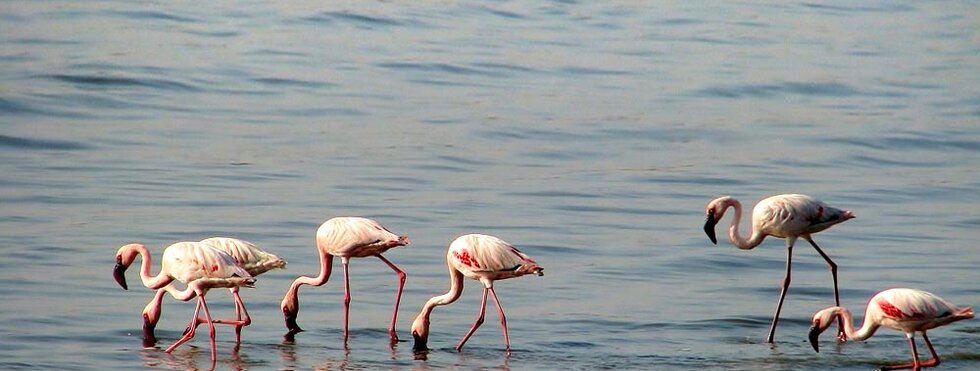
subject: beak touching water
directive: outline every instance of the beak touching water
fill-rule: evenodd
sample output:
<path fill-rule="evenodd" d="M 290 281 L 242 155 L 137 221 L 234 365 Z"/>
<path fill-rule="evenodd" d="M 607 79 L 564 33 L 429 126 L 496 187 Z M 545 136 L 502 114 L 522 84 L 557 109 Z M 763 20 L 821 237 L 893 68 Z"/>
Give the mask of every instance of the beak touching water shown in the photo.
<path fill-rule="evenodd" d="M 715 219 L 713 214 L 709 213 L 708 212 L 704 227 L 704 230 L 706 234 L 712 242 L 713 244 L 717 245 L 717 240 L 715 232 L 715 225 L 719 222 Z"/>
<path fill-rule="evenodd" d="M 423 352 L 428 350 L 427 345 L 427 339 L 420 336 L 414 332 L 412 334 L 414 339 L 413 352 Z"/>
<path fill-rule="evenodd" d="M 820 332 L 820 329 L 816 326 L 812 326 L 809 330 L 808 338 L 811 345 L 816 352 L 819 353 L 819 348 L 818 344 Z"/>

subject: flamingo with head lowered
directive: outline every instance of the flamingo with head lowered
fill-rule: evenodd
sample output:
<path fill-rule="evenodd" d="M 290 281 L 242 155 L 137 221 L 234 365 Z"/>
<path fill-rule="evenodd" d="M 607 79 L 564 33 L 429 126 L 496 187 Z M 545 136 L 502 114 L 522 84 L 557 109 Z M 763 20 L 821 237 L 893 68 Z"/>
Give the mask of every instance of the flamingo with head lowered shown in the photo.
<path fill-rule="evenodd" d="M 124 289 L 128 289 L 125 274 L 126 269 L 134 262 L 137 256 L 143 257 L 140 275 L 144 286 L 153 289 L 158 289 L 166 286 L 174 297 L 182 301 L 187 301 L 197 296 L 198 300 L 194 315 L 183 337 L 166 349 L 168 353 L 194 336 L 200 310 L 204 308 L 205 318 L 209 326 L 212 361 L 216 360 L 215 329 L 204 296 L 208 290 L 214 288 L 253 287 L 255 279 L 229 255 L 201 242 L 178 242 L 167 247 L 163 253 L 160 273 L 154 277 L 151 273 L 152 259 L 147 248 L 140 244 L 128 244 L 118 250 L 116 256 L 116 265 L 113 271 L 114 278 Z M 188 285 L 182 292 L 167 284 L 176 279 Z"/>
<path fill-rule="evenodd" d="M 754 249 L 768 236 L 786 239 L 787 251 L 786 270 L 777 306 L 766 342 L 772 343 L 781 310 L 791 279 L 791 267 L 793 246 L 798 238 L 802 238 L 809 242 L 829 265 L 833 278 L 835 305 L 840 305 L 837 274 L 837 266 L 825 252 L 814 242 L 811 235 L 829 228 L 834 225 L 856 217 L 851 211 L 834 208 L 809 196 L 798 194 L 784 194 L 766 198 L 758 202 L 753 209 L 751 216 L 751 235 L 746 238 L 739 233 L 739 226 L 742 215 L 742 204 L 730 195 L 711 200 L 706 208 L 706 221 L 703 229 L 711 241 L 716 244 L 715 226 L 722 218 L 729 207 L 733 207 L 735 212 L 729 231 L 730 241 L 737 247 L 744 250 Z M 844 342 L 843 321 L 838 322 L 838 339 Z"/>
<path fill-rule="evenodd" d="M 229 255 L 250 274 L 254 277 L 273 269 L 285 268 L 286 261 L 261 249 L 250 242 L 234 238 L 220 237 L 213 237 L 201 241 Z M 157 290 L 155 295 L 145 307 L 143 311 L 144 327 L 144 338 L 149 345 L 155 343 L 154 329 L 160 318 L 162 311 L 162 300 L 164 295 L 169 292 L 173 295 L 174 290 L 167 290 L 169 285 Z M 215 319 L 214 323 L 230 324 L 235 326 L 236 338 L 236 343 L 240 343 L 242 327 L 251 324 L 251 320 L 239 294 L 239 287 L 230 287 L 236 306 L 236 320 Z M 205 323 L 203 320 L 199 319 L 196 324 Z"/>
<path fill-rule="evenodd" d="M 460 297 L 463 287 L 463 276 L 482 282 L 484 289 L 479 314 L 476 321 L 455 347 L 458 352 L 484 321 L 488 294 L 492 296 L 497 309 L 502 328 L 506 352 L 510 352 L 510 343 L 505 315 L 493 287 L 493 281 L 517 277 L 529 274 L 543 275 L 543 268 L 528 256 L 512 245 L 496 237 L 482 234 L 468 234 L 456 238 L 450 245 L 446 256 L 450 277 L 450 288 L 448 293 L 430 298 L 424 305 L 412 325 L 411 331 L 415 342 L 413 349 L 417 352 L 426 351 L 430 325 L 430 315 L 435 307 L 453 303 Z"/>
<path fill-rule="evenodd" d="M 839 306 L 830 307 L 817 311 L 813 316 L 808 338 L 815 351 L 819 352 L 818 337 L 829 325 L 835 317 L 843 318 L 846 335 L 853 340 L 862 341 L 871 337 L 880 326 L 888 327 L 905 333 L 910 345 L 913 358 L 912 363 L 880 367 L 880 370 L 892 370 L 910 368 L 916 370 L 927 367 L 934 367 L 940 364 L 940 360 L 926 334 L 927 330 L 965 319 L 975 318 L 971 307 L 960 308 L 931 293 L 920 290 L 904 288 L 893 288 L 878 293 L 871 298 L 867 306 L 862 326 L 858 329 L 854 328 L 853 314 L 847 309 Z M 919 360 L 914 337 L 915 331 L 920 333 L 932 357 L 929 361 L 923 363 Z"/>
<path fill-rule="evenodd" d="M 344 344 L 347 345 L 348 333 L 349 305 L 351 300 L 348 269 L 350 258 L 375 256 L 390 267 L 398 277 L 398 287 L 389 332 L 392 343 L 399 341 L 395 329 L 398 307 L 407 275 L 381 254 L 394 247 L 408 245 L 410 242 L 407 236 L 399 236 L 389 231 L 376 221 L 361 217 L 335 217 L 324 222 L 318 229 L 316 235 L 316 242 L 320 263 L 320 274 L 315 277 L 301 276 L 295 279 L 287 290 L 281 303 L 281 308 L 288 331 L 287 338 L 303 330 L 295 323 L 299 311 L 298 288 L 303 285 L 321 286 L 327 282 L 331 273 L 332 260 L 336 256 L 341 258 L 344 276 Z"/>

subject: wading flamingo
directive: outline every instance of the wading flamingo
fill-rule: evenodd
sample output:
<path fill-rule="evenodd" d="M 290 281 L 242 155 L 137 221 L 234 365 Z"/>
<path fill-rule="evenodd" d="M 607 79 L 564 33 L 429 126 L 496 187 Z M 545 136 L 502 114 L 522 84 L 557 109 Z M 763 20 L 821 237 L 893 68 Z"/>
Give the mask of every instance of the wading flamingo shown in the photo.
<path fill-rule="evenodd" d="M 827 328 L 834 317 L 842 317 L 845 324 L 846 335 L 851 339 L 861 341 L 871 337 L 880 326 L 888 327 L 905 333 L 910 345 L 913 358 L 912 363 L 881 367 L 880 370 L 892 370 L 910 368 L 917 370 L 926 367 L 935 367 L 941 363 L 925 331 L 960 320 L 974 318 L 974 313 L 971 307 L 960 308 L 931 293 L 915 289 L 901 288 L 893 288 L 878 293 L 870 299 L 861 328 L 855 331 L 852 313 L 847 309 L 839 306 L 829 307 L 816 312 L 812 319 L 812 326 L 809 332 L 809 340 L 815 351 L 819 352 L 818 341 L 819 335 Z M 919 361 L 914 336 L 914 332 L 920 332 L 933 358 L 925 363 Z"/>
<path fill-rule="evenodd" d="M 445 294 L 433 297 L 427 301 L 414 321 L 411 329 L 414 340 L 413 350 L 417 352 L 426 351 L 430 324 L 429 317 L 435 307 L 453 303 L 460 297 L 463 287 L 463 276 L 482 282 L 484 289 L 478 317 L 473 325 L 456 346 L 455 350 L 460 351 L 465 343 L 484 321 L 488 292 L 491 296 L 497 308 L 504 337 L 505 351 L 510 352 L 509 338 L 505 315 L 493 288 L 493 281 L 517 277 L 529 274 L 543 275 L 543 269 L 528 256 L 510 244 L 494 236 L 478 234 L 469 234 L 458 237 L 450 245 L 446 256 L 450 278 L 450 290 Z"/>
<path fill-rule="evenodd" d="M 772 343 L 782 307 L 791 279 L 792 250 L 797 239 L 802 238 L 809 242 L 828 264 L 833 278 L 835 304 L 840 306 L 837 272 L 837 266 L 825 252 L 811 239 L 811 234 L 822 231 L 834 225 L 856 217 L 851 211 L 834 208 L 809 196 L 797 194 L 785 194 L 769 197 L 758 202 L 753 209 L 752 216 L 751 237 L 743 238 L 739 232 L 739 225 L 742 214 L 742 204 L 733 197 L 725 196 L 712 200 L 706 207 L 707 218 L 704 227 L 704 231 L 712 242 L 717 245 L 715 226 L 722 218 L 729 207 L 734 207 L 735 213 L 729 229 L 729 236 L 732 244 L 741 249 L 746 250 L 756 248 L 768 235 L 785 239 L 787 247 L 786 270 L 778 302 L 766 342 Z M 838 320 L 838 341 L 844 341 L 843 322 Z"/>
<path fill-rule="evenodd" d="M 216 359 L 215 329 L 204 296 L 210 288 L 229 288 L 241 286 L 253 287 L 255 281 L 251 275 L 235 262 L 231 256 L 202 242 L 178 242 L 166 248 L 163 254 L 160 273 L 155 277 L 151 275 L 151 256 L 147 248 L 140 244 L 129 244 L 122 247 L 117 251 L 116 258 L 117 263 L 113 271 L 115 279 L 124 289 L 128 289 L 124 272 L 134 261 L 137 255 L 143 258 L 140 275 L 145 286 L 152 289 L 157 289 L 165 286 L 170 287 L 168 291 L 178 300 L 187 301 L 197 295 L 198 300 L 194 315 L 183 337 L 167 348 L 166 352 L 172 352 L 175 348 L 193 337 L 199 320 L 198 316 L 202 306 L 205 313 L 205 319 L 209 326 L 212 362 Z M 168 285 L 175 279 L 188 285 L 182 292 Z"/>
<path fill-rule="evenodd" d="M 213 237 L 201 241 L 229 255 L 250 274 L 254 277 L 273 269 L 285 268 L 286 261 L 274 255 L 262 250 L 250 242 L 238 239 L 222 237 Z M 162 311 L 162 297 L 169 291 L 164 288 L 158 289 L 155 295 L 142 311 L 144 322 L 144 338 L 149 345 L 155 343 L 154 329 L 160 318 Z M 217 319 L 213 322 L 235 325 L 236 343 L 240 343 L 241 327 L 250 325 L 251 321 L 247 311 L 239 295 L 239 287 L 230 287 L 236 306 L 236 320 L 227 320 Z M 206 323 L 199 319 L 198 323 Z"/>
<path fill-rule="evenodd" d="M 407 275 L 381 254 L 394 247 L 408 245 L 410 242 L 407 236 L 398 236 L 388 230 L 376 221 L 360 217 L 336 217 L 328 220 L 319 227 L 316 233 L 316 243 L 320 261 L 320 274 L 315 277 L 301 276 L 295 279 L 287 290 L 281 303 L 281 307 L 288 331 L 286 337 L 288 338 L 303 330 L 297 325 L 296 321 L 299 309 L 298 290 L 301 285 L 321 286 L 327 282 L 330 276 L 334 256 L 341 257 L 344 277 L 344 343 L 346 347 L 348 335 L 349 304 L 351 300 L 348 269 L 350 258 L 375 256 L 391 268 L 398 276 L 398 287 L 389 332 L 392 342 L 398 341 L 395 329 L 398 307 Z"/>

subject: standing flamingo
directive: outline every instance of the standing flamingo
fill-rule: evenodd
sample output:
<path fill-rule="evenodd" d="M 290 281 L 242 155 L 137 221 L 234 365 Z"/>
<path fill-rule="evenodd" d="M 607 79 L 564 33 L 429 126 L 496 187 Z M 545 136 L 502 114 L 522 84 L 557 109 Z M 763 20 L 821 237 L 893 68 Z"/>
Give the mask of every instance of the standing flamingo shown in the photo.
<path fill-rule="evenodd" d="M 169 291 L 177 300 L 187 301 L 197 295 L 198 301 L 194 315 L 183 337 L 166 349 L 168 353 L 193 337 L 199 320 L 198 315 L 203 306 L 205 318 L 209 326 L 212 362 L 216 359 L 215 329 L 204 296 L 210 288 L 228 288 L 242 286 L 253 287 L 255 281 L 251 275 L 235 262 L 231 256 L 201 242 L 178 242 L 166 248 L 163 254 L 160 273 L 156 276 L 151 275 L 152 258 L 147 248 L 140 244 L 128 244 L 118 250 L 116 256 L 116 265 L 113 271 L 115 279 L 123 288 L 128 290 L 124 271 L 135 261 L 136 256 L 141 256 L 143 260 L 140 275 L 145 287 L 156 289 L 166 286 L 175 279 L 187 284 L 185 290 L 179 291 L 171 287 Z"/>
<path fill-rule="evenodd" d="M 300 276 L 294 280 L 284 295 L 281 306 L 288 332 L 287 337 L 303 331 L 296 322 L 299 309 L 298 290 L 301 285 L 321 286 L 327 282 L 330 276 L 333 257 L 339 256 L 342 262 L 344 277 L 344 344 L 347 344 L 348 332 L 349 304 L 351 300 L 348 268 L 350 258 L 374 256 L 378 258 L 391 268 L 398 277 L 398 287 L 389 332 L 392 342 L 398 341 L 395 329 L 398 307 L 407 275 L 381 254 L 394 247 L 408 245 L 410 242 L 407 236 L 398 236 L 388 230 L 376 221 L 360 217 L 336 217 L 328 220 L 319 227 L 316 234 L 316 243 L 320 260 L 320 274 L 316 277 Z"/>
<path fill-rule="evenodd" d="M 791 280 L 791 272 L 792 250 L 797 239 L 801 237 L 810 243 L 829 265 L 833 279 L 835 303 L 840 306 L 837 272 L 837 266 L 811 238 L 811 234 L 822 231 L 834 225 L 856 217 L 851 211 L 834 208 L 809 196 L 797 194 L 785 194 L 769 197 L 758 202 L 753 209 L 751 236 L 744 239 L 739 232 L 739 225 L 742 214 L 742 204 L 733 197 L 725 196 L 712 200 L 706 207 L 707 218 L 704 227 L 704 231 L 713 243 L 717 244 L 714 226 L 721 220 L 729 206 L 735 208 L 735 214 L 729 229 L 729 237 L 734 246 L 744 250 L 752 249 L 762 243 L 767 235 L 786 239 L 787 249 L 786 271 L 777 306 L 766 342 L 772 343 L 783 302 Z M 838 320 L 838 339 L 844 342 L 843 322 Z"/>
<path fill-rule="evenodd" d="M 273 269 L 286 267 L 286 261 L 274 255 L 262 250 L 250 242 L 232 238 L 220 237 L 213 237 L 201 241 L 229 255 L 250 274 L 254 277 Z M 146 306 L 143 311 L 144 327 L 144 338 L 150 344 L 155 343 L 154 329 L 159 320 L 162 310 L 162 298 L 168 291 L 166 287 L 158 289 L 155 295 Z M 251 320 L 245 307 L 239 295 L 239 287 L 230 287 L 236 306 L 236 320 L 226 320 L 218 319 L 213 322 L 235 325 L 236 343 L 240 343 L 242 327 L 250 324 Z"/>
<path fill-rule="evenodd" d="M 511 351 L 505 315 L 493 288 L 493 282 L 497 280 L 518 277 L 531 273 L 542 276 L 544 270 L 528 256 L 512 245 L 494 236 L 478 234 L 469 234 L 458 237 L 450 244 L 447 254 L 447 261 L 450 277 L 450 288 L 448 293 L 430 298 L 423 306 L 420 313 L 414 321 L 411 330 L 415 343 L 413 349 L 419 351 L 426 351 L 430 324 L 429 317 L 435 307 L 453 303 L 460 297 L 463 287 L 463 276 L 482 282 L 484 288 L 482 300 L 477 320 L 456 346 L 455 350 L 460 351 L 465 343 L 484 321 L 488 293 L 492 296 L 498 311 L 503 333 L 506 352 Z"/>
<path fill-rule="evenodd" d="M 940 361 L 925 331 L 960 320 L 974 318 L 974 313 L 971 307 L 960 308 L 931 293 L 915 289 L 901 288 L 893 288 L 875 294 L 869 301 L 861 328 L 855 331 L 852 314 L 848 309 L 838 306 L 829 307 L 816 312 L 812 319 L 812 326 L 809 332 L 809 340 L 815 351 L 819 352 L 818 341 L 819 335 L 827 328 L 834 317 L 844 318 L 846 335 L 855 341 L 862 341 L 871 337 L 880 326 L 888 327 L 905 333 L 910 345 L 913 358 L 912 363 L 881 367 L 880 370 L 892 370 L 910 368 L 917 370 L 921 368 L 938 366 Z M 925 363 L 919 362 L 914 336 L 914 332 L 920 332 L 933 358 Z"/>

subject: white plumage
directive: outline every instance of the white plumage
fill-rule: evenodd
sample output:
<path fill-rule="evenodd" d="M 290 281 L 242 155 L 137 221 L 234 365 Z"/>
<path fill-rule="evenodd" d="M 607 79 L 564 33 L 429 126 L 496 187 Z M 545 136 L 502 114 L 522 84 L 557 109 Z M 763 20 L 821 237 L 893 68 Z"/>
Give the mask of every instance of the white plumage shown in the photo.
<path fill-rule="evenodd" d="M 772 343 L 784 299 L 790 283 L 791 275 L 792 250 L 798 238 L 802 238 L 809 242 L 826 261 L 832 273 L 834 290 L 835 304 L 840 305 L 837 277 L 837 266 L 832 260 L 813 240 L 810 235 L 825 230 L 834 225 L 856 217 L 852 212 L 831 207 L 821 201 L 805 195 L 797 194 L 784 194 L 766 198 L 756 204 L 751 215 L 752 228 L 749 237 L 743 238 L 739 230 L 742 213 L 742 204 L 730 195 L 711 200 L 706 208 L 707 216 L 704 229 L 710 240 L 717 245 L 715 226 L 723 217 L 729 207 L 734 207 L 735 213 L 728 233 L 733 245 L 744 250 L 752 249 L 760 244 L 768 235 L 786 239 L 787 251 L 786 270 L 779 299 L 766 342 Z M 838 334 L 839 338 L 843 338 L 843 333 L 841 329 Z"/>
<path fill-rule="evenodd" d="M 809 338 L 814 350 L 819 352 L 818 337 L 828 327 L 835 317 L 843 318 L 845 334 L 852 340 L 861 341 L 871 337 L 879 327 L 883 326 L 903 332 L 908 339 L 913 357 L 912 363 L 892 366 L 883 366 L 881 370 L 890 370 L 904 368 L 912 368 L 916 370 L 922 367 L 934 367 L 941 362 L 926 334 L 927 330 L 961 320 L 973 318 L 974 313 L 971 307 L 961 308 L 931 293 L 922 290 L 903 288 L 893 288 L 878 293 L 869 300 L 861 329 L 855 329 L 852 313 L 848 309 L 838 306 L 829 307 L 818 311 L 813 315 Z M 920 362 L 914 340 L 914 332 L 920 332 L 933 358 L 926 362 Z"/>
<path fill-rule="evenodd" d="M 389 332 L 392 342 L 398 342 L 395 327 L 399 303 L 407 275 L 395 265 L 381 255 L 390 248 L 411 244 L 407 236 L 399 236 L 391 232 L 374 220 L 361 217 L 336 217 L 328 220 L 319 227 L 316 233 L 316 243 L 320 264 L 320 274 L 315 277 L 301 276 L 295 279 L 287 290 L 281 303 L 281 308 L 288 331 L 286 336 L 290 337 L 303 330 L 296 323 L 299 309 L 298 290 L 301 285 L 321 286 L 326 283 L 330 277 L 333 257 L 341 257 L 344 276 L 344 343 L 346 346 L 349 335 L 348 326 L 350 296 L 349 277 L 349 258 L 374 256 L 380 259 L 394 271 L 398 277 L 398 287 Z"/>
<path fill-rule="evenodd" d="M 458 352 L 484 320 L 488 293 L 492 296 L 497 308 L 501 323 L 504 338 L 505 348 L 509 353 L 510 347 L 508 331 L 505 316 L 493 288 L 493 281 L 531 274 L 543 275 L 543 269 L 535 261 L 512 245 L 494 236 L 479 234 L 468 234 L 456 238 L 450 245 L 447 252 L 447 260 L 450 276 L 450 290 L 445 294 L 430 298 L 423 306 L 421 311 L 414 321 L 412 327 L 412 334 L 415 341 L 414 348 L 417 352 L 427 350 L 427 344 L 431 312 L 437 306 L 448 305 L 457 300 L 462 292 L 464 276 L 481 282 L 485 286 L 477 320 L 456 346 Z"/>

